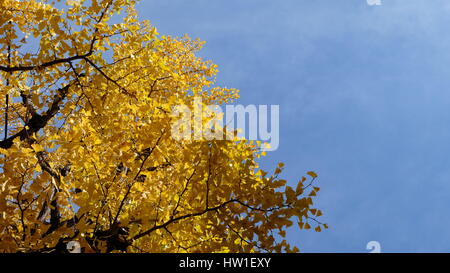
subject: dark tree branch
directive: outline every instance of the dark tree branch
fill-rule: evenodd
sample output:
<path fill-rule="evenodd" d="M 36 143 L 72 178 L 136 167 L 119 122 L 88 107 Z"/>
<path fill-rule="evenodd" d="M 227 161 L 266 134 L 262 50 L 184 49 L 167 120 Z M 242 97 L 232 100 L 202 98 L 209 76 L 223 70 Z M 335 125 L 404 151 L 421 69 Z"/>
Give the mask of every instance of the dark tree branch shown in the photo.
<path fill-rule="evenodd" d="M 146 161 L 151 155 L 156 147 L 159 143 L 164 134 L 164 132 L 162 132 L 162 133 L 157 140 L 154 146 L 146 151 L 143 155 L 141 164 L 139 169 L 133 180 L 134 180 L 128 187 L 127 191 L 120 203 L 117 213 L 114 219 L 113 224 L 117 223 L 117 222 L 126 200 L 131 191 L 132 187 L 134 184 L 138 179 Z"/>
<path fill-rule="evenodd" d="M 7 93 L 5 97 L 6 108 L 5 111 L 5 125 L 4 134 L 4 140 L 6 140 L 8 135 L 8 121 L 9 103 L 9 94 Z M 8 48 L 7 46 L 8 54 L 8 58 L 7 56 L 8 62 L 8 67 L 12 66 L 11 65 L 11 48 L 10 41 L 8 41 Z M 8 76 L 6 83 L 7 86 L 9 86 L 9 78 Z M 11 21 L 10 20 L 9 25 L 11 25 Z M 11 75 L 11 72 L 8 73 Z"/>
<path fill-rule="evenodd" d="M 233 203 L 239 201 L 236 199 L 231 199 L 217 206 L 208 208 L 196 213 L 192 213 L 173 218 L 162 224 L 153 226 L 153 227 L 149 229 L 134 236 L 131 240 L 136 240 L 145 236 L 148 235 L 154 231 L 158 229 L 164 228 L 173 223 L 184 219 L 203 215 L 206 213 L 213 211 L 217 211 L 222 208 L 227 207 L 225 206 L 231 203 Z"/>
<path fill-rule="evenodd" d="M 45 68 L 55 65 L 66 63 L 77 60 L 80 60 L 89 57 L 93 52 L 91 51 L 83 55 L 77 55 L 65 58 L 56 59 L 51 61 L 45 62 L 41 64 L 36 65 L 24 66 L 20 65 L 11 67 L 7 66 L 0 66 L 0 71 L 8 72 L 27 71 Z"/>
<path fill-rule="evenodd" d="M 92 61 L 89 58 L 85 57 L 84 60 L 97 70 L 101 75 L 109 81 L 111 82 L 118 87 L 121 91 L 123 93 L 136 99 L 137 99 L 134 95 L 128 92 L 124 87 L 119 84 L 117 80 L 115 80 L 110 77 L 98 66 Z"/>
<path fill-rule="evenodd" d="M 43 114 L 33 113 L 29 121 L 25 124 L 24 128 L 15 134 L 7 138 L 0 142 L 0 148 L 7 149 L 11 147 L 15 139 L 19 137 L 21 141 L 24 140 L 41 129 L 44 128 L 51 118 L 52 118 L 57 114 L 60 109 L 60 104 L 65 98 L 71 85 L 69 84 L 59 89 L 58 89 L 57 93 L 54 98 L 52 103 L 49 107 L 47 111 Z"/>

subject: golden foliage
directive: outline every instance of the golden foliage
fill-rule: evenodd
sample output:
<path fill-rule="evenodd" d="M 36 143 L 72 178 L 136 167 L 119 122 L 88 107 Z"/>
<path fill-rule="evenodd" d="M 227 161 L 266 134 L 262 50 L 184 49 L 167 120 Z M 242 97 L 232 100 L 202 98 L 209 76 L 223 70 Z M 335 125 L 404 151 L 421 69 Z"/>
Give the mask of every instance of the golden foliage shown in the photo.
<path fill-rule="evenodd" d="M 310 171 L 311 179 L 303 178 L 294 189 L 278 178 L 282 164 L 270 176 L 259 168 L 256 161 L 260 153 L 253 142 L 243 140 L 227 141 L 175 141 L 170 135 L 170 125 L 174 122 L 169 113 L 173 105 L 188 104 L 196 96 L 201 96 L 205 103 L 228 103 L 238 97 L 236 90 L 214 86 L 215 65 L 196 56 L 203 43 L 186 37 L 180 38 L 159 35 L 148 21 L 138 21 L 133 0 L 115 0 L 67 1 L 63 8 L 56 8 L 64 3 L 50 4 L 46 1 L 24 0 L 3 0 L 0 5 L 0 96 L 8 99 L 8 107 L 0 110 L 2 117 L 7 110 L 8 119 L 0 121 L 2 127 L 7 126 L 7 136 L 0 144 L 0 186 L 0 250 L 8 252 L 63 252 L 68 241 L 78 241 L 85 252 L 219 252 L 298 251 L 284 240 L 279 242 L 273 232 L 278 230 L 282 238 L 295 217 L 299 227 L 309 229 L 311 220 L 318 231 L 324 226 L 313 217 L 322 215 L 320 211 L 311 209 L 312 198 L 319 189 L 308 187 L 317 176 Z"/>

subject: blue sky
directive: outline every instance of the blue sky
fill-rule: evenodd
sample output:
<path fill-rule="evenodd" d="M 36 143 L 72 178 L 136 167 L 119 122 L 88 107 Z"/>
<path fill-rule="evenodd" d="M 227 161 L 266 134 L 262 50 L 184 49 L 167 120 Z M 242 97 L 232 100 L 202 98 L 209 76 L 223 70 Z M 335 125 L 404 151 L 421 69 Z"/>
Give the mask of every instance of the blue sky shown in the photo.
<path fill-rule="evenodd" d="M 330 225 L 330 229 L 320 233 L 292 230 L 288 234 L 288 240 L 305 252 L 366 252 L 366 243 L 375 239 L 380 242 L 382 252 L 450 252 L 450 76 L 450 2 L 446 0 L 382 0 L 382 6 L 368 6 L 365 0 L 281 0 L 143 0 L 138 7 L 141 19 L 149 19 L 162 34 L 187 35 L 207 41 L 200 55 L 219 64 L 218 84 L 240 89 L 240 104 L 280 104 L 280 146 L 277 151 L 269 153 L 263 164 L 266 168 L 273 168 L 279 160 L 285 162 L 284 178 L 294 182 L 311 169 L 319 174 L 318 184 L 322 189 L 315 203 L 324 211 L 323 221 Z"/>

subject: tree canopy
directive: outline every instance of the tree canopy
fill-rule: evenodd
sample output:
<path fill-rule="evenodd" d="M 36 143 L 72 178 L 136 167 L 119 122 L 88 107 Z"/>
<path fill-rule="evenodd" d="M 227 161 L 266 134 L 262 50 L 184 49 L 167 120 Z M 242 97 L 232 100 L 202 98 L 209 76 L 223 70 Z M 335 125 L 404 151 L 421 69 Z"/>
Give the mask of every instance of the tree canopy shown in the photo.
<path fill-rule="evenodd" d="M 316 219 L 323 213 L 313 207 L 312 199 L 320 189 L 313 184 L 317 174 L 310 172 L 292 187 L 278 177 L 284 167 L 281 162 L 271 175 L 259 168 L 257 160 L 262 154 L 256 142 L 241 139 L 229 140 L 175 140 L 170 130 L 174 120 L 170 110 L 176 105 L 190 105 L 196 95 L 205 103 L 223 104 L 232 102 L 239 97 L 237 90 L 215 86 L 217 66 L 196 56 L 204 42 L 184 37 L 161 36 L 149 22 L 139 20 L 133 0 L 101 0 L 56 2 L 28 0 L 3 0 L 0 5 L 0 95 L 4 102 L 0 122 L 4 135 L 0 143 L 0 252 L 64 252 L 68 242 L 77 241 L 85 252 L 281 252 L 299 251 L 284 240 L 286 229 L 295 223 L 295 228 L 320 230 L 328 227 Z"/>

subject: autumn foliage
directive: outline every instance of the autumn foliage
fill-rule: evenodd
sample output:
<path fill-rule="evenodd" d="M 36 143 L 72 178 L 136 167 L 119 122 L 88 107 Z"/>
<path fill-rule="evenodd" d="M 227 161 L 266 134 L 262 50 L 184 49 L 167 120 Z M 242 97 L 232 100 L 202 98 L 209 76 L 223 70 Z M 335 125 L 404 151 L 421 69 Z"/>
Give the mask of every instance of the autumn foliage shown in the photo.
<path fill-rule="evenodd" d="M 201 96 L 203 103 L 228 104 L 238 97 L 237 90 L 217 87 L 214 82 L 217 66 L 196 56 L 202 45 L 202 41 L 160 35 L 148 21 L 138 21 L 134 0 L 67 1 L 67 3 L 29 0 L 2 0 L 0 6 L 0 97 L 3 101 L 0 122 L 4 135 L 0 143 L 0 252 L 64 252 L 69 241 L 78 241 L 84 252 L 269 252 L 299 251 L 283 240 L 288 227 L 320 230 L 327 227 L 316 219 L 322 212 L 312 208 L 312 199 L 319 189 L 312 184 L 317 174 L 310 172 L 291 188 L 278 176 L 284 166 L 280 163 L 272 175 L 258 168 L 257 159 L 262 154 L 255 142 L 239 139 L 231 140 L 174 140 L 169 132 L 174 118 L 170 113 L 173 106 L 183 104 L 189 105 L 194 96 Z"/>

